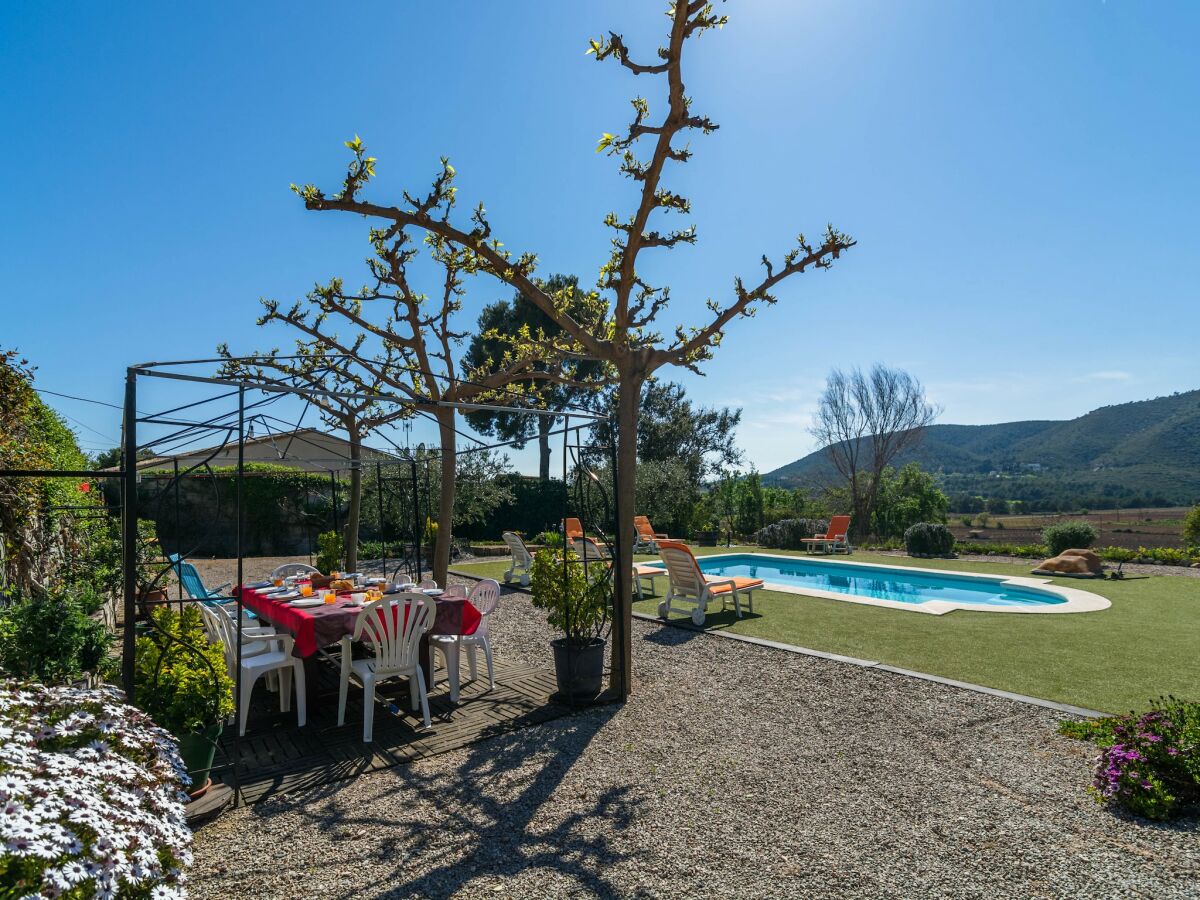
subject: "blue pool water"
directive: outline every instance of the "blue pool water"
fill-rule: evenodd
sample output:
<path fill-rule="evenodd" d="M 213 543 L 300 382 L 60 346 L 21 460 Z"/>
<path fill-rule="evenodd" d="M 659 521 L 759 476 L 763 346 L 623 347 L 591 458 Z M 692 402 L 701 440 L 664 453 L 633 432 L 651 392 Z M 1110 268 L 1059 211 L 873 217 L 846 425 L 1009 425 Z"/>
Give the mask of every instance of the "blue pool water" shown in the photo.
<path fill-rule="evenodd" d="M 701 569 L 707 575 L 759 578 L 768 584 L 776 584 L 912 604 L 919 604 L 935 600 L 980 607 L 1055 605 L 1066 602 L 1065 598 L 1052 593 L 1006 583 L 1000 579 L 977 575 L 933 574 L 847 562 L 830 562 L 805 558 L 785 558 L 752 554 L 732 554 L 697 558 Z"/>

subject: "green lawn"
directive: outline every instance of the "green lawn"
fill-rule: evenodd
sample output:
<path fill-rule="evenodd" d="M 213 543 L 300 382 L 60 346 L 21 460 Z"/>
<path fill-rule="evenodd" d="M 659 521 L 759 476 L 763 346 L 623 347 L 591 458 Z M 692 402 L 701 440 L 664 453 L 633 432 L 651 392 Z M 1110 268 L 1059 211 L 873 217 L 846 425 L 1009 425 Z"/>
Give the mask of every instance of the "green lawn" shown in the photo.
<path fill-rule="evenodd" d="M 706 626 L 887 664 L 1108 712 L 1140 708 L 1159 693 L 1200 700 L 1200 579 L 1157 574 L 1114 582 L 1053 579 L 1057 583 L 1092 591 L 1111 599 L 1113 606 L 1101 612 L 1066 614 L 1012 614 L 960 611 L 938 616 L 762 590 L 755 593 L 755 614 L 738 621 L 731 612 L 709 614 Z M 859 552 L 853 560 L 1005 575 L 1028 575 L 1032 565 L 950 560 L 918 560 Z M 464 573 L 500 578 L 508 565 L 507 560 L 458 565 Z M 648 597 L 634 606 L 638 612 L 656 615 L 657 598 Z M 729 550 L 696 548 L 697 555 Z M 665 590 L 665 578 L 657 580 L 660 590 Z"/>

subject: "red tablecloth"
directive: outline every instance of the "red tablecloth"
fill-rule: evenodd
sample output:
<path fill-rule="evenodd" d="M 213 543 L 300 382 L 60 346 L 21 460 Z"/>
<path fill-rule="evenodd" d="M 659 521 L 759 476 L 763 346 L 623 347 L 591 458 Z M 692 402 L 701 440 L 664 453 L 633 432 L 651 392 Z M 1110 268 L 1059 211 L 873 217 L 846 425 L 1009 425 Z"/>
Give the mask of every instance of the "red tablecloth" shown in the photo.
<path fill-rule="evenodd" d="M 235 589 L 235 596 L 240 594 L 244 606 L 272 624 L 292 635 L 295 640 L 295 655 L 302 657 L 312 656 L 321 647 L 336 643 L 344 636 L 353 634 L 358 615 L 376 605 L 372 603 L 360 606 L 349 601 L 347 592 L 337 603 L 305 608 L 292 607 L 285 601 L 274 600 L 254 589 Z M 480 613 L 464 596 L 437 598 L 437 615 L 430 634 L 453 634 L 470 635 L 476 631 L 481 621 Z"/>

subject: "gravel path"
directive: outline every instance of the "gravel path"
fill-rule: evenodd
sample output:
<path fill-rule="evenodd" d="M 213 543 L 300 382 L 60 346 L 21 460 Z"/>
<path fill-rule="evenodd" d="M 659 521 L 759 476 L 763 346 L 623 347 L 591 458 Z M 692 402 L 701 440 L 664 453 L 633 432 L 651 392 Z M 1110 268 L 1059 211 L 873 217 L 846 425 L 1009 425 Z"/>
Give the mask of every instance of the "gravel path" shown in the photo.
<path fill-rule="evenodd" d="M 908 678 L 634 621 L 636 693 L 626 706 L 596 709 L 428 760 L 227 814 L 197 835 L 192 894 L 197 897 L 761 897 L 1194 897 L 1200 895 L 1200 822 L 1162 828 L 1112 815 L 1087 797 L 1090 749 L 1054 734 L 1055 714 L 1046 710 Z M 546 664 L 548 627 L 522 594 L 509 594 L 494 624 L 498 657 Z"/>

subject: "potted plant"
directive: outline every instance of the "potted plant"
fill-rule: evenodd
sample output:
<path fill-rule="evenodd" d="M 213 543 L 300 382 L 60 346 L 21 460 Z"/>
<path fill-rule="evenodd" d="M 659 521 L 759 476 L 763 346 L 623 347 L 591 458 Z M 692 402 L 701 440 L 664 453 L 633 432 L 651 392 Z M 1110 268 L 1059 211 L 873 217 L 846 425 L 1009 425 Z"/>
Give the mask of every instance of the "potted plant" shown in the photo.
<path fill-rule="evenodd" d="M 698 544 L 703 547 L 716 547 L 720 536 L 720 522 L 715 516 L 709 518 L 698 531 L 696 536 Z"/>
<path fill-rule="evenodd" d="M 233 682 L 228 673 L 224 653 L 220 645 L 210 643 L 203 627 L 200 609 L 189 604 L 179 613 L 168 607 L 157 607 L 150 614 L 152 628 L 137 640 L 135 656 L 135 698 L 137 705 L 177 739 L 181 756 L 198 796 L 207 789 L 217 742 L 227 718 L 234 710 L 232 696 Z"/>
<path fill-rule="evenodd" d="M 532 601 L 535 607 L 547 610 L 547 623 L 562 631 L 563 637 L 551 641 L 559 692 L 571 702 L 590 701 L 600 693 L 603 683 L 605 641 L 603 635 L 607 624 L 611 593 L 608 566 L 598 562 L 585 566 L 573 550 L 544 548 L 535 555 L 531 579 Z"/>

